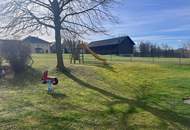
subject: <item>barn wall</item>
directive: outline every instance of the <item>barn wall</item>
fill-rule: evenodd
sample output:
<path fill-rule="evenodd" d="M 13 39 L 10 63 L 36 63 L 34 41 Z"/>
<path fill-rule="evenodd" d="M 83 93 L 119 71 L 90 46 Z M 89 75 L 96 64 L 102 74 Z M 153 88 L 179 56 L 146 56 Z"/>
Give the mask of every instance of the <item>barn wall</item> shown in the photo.
<path fill-rule="evenodd" d="M 132 44 L 130 40 L 127 39 L 125 40 L 120 44 L 119 45 L 119 50 L 118 48 L 119 51 L 119 55 L 132 54 L 133 54 L 134 45 Z"/>
<path fill-rule="evenodd" d="M 94 47 L 90 47 L 95 53 L 104 55 L 109 54 L 118 54 L 118 45 L 108 45 L 106 46 L 100 46 Z"/>
<path fill-rule="evenodd" d="M 41 48 L 43 52 L 41 53 L 50 53 L 50 45 L 49 44 L 39 43 L 27 43 L 25 44 L 29 44 L 31 48 L 31 52 L 34 53 L 40 53 L 35 51 L 37 50 L 35 49 L 40 48 Z"/>
<path fill-rule="evenodd" d="M 98 46 L 94 47 L 90 47 L 93 51 L 99 54 L 104 54 L 102 55 L 108 54 L 123 55 L 133 54 L 134 46 L 134 42 L 129 38 L 124 38 L 126 39 L 122 41 L 118 40 L 118 44 L 106 45 Z"/>

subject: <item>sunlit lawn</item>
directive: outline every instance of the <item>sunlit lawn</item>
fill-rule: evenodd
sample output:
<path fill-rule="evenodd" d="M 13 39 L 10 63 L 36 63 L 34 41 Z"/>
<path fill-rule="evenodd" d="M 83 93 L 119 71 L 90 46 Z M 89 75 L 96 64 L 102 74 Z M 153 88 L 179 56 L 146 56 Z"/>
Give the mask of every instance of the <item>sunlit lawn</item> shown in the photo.
<path fill-rule="evenodd" d="M 135 61 L 131 62 L 129 58 L 114 56 L 105 56 L 108 60 L 110 64 L 109 66 L 102 65 L 101 62 L 94 60 L 90 55 L 86 55 L 85 58 L 86 64 L 80 65 L 81 64 L 71 65 L 69 63 L 69 55 L 64 55 L 66 65 L 69 71 L 68 73 L 64 74 L 55 72 L 56 60 L 55 55 L 37 55 L 33 55 L 34 63 L 31 69 L 24 73 L 16 76 L 13 80 L 0 80 L 0 129 L 5 130 L 15 129 L 18 130 L 28 130 L 32 129 L 47 130 L 109 130 L 168 130 L 190 129 L 190 105 L 183 104 L 182 99 L 183 97 L 190 96 L 190 65 L 178 65 L 178 59 L 175 59 L 175 63 L 171 62 L 167 62 L 167 64 L 153 64 L 151 58 L 138 58 L 142 61 Z M 51 75 L 57 76 L 59 80 L 59 84 L 55 88 L 55 94 L 51 95 L 47 94 L 47 85 L 41 84 L 40 80 L 41 74 L 44 70 L 49 70 Z M 163 59 L 165 61 L 173 61 L 174 59 Z M 188 59 L 183 59 L 186 63 L 190 63 Z M 149 63 L 145 61 L 149 59 Z"/>

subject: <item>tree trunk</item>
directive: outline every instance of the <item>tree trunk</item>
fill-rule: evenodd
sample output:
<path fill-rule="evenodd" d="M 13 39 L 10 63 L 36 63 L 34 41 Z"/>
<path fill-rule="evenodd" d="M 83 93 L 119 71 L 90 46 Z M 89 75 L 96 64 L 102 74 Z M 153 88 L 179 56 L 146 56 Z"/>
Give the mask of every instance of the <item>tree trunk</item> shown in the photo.
<path fill-rule="evenodd" d="M 55 43 L 56 47 L 57 61 L 57 69 L 60 71 L 64 71 L 65 67 L 64 66 L 63 57 L 62 52 L 63 54 L 61 42 L 61 36 L 60 27 L 59 24 L 58 26 L 56 22 L 55 27 Z"/>
<path fill-rule="evenodd" d="M 52 5 L 54 12 L 53 10 L 54 14 L 54 21 L 55 29 L 54 27 L 55 31 L 55 39 L 57 59 L 57 67 L 58 71 L 62 71 L 62 73 L 65 69 L 63 60 L 63 56 L 62 54 L 63 52 L 62 48 L 63 50 L 61 43 L 61 20 L 59 6 L 58 0 L 53 0 Z"/>

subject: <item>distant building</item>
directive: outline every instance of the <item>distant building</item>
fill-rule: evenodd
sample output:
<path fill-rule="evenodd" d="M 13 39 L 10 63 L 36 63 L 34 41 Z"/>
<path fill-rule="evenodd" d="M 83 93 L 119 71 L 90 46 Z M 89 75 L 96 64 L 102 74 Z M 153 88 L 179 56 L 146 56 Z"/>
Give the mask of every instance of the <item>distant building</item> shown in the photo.
<path fill-rule="evenodd" d="M 98 54 L 102 54 L 104 55 L 111 54 L 120 55 L 124 55 L 133 54 L 133 51 L 135 43 L 133 42 L 129 36 L 125 36 L 121 37 L 115 38 L 103 40 L 91 42 L 89 45 L 89 46 L 92 50 Z"/>
<path fill-rule="evenodd" d="M 50 45 L 51 43 L 47 41 L 41 39 L 37 37 L 29 36 L 25 38 L 22 40 L 22 41 L 30 46 L 31 48 L 32 53 L 50 53 Z"/>
<path fill-rule="evenodd" d="M 50 49 L 51 53 L 56 53 L 56 47 L 55 42 L 52 42 L 50 46 Z"/>

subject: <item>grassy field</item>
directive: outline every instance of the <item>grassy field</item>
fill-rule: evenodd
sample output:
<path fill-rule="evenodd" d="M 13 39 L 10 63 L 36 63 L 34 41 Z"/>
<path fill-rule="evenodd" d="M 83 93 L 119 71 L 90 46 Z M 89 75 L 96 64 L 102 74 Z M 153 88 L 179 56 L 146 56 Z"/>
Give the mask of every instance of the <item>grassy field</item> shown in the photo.
<path fill-rule="evenodd" d="M 190 105 L 183 104 L 182 99 L 183 97 L 190 96 L 190 65 L 185 64 L 183 65 L 173 64 L 174 59 L 160 59 L 165 62 L 166 60 L 168 64 L 151 64 L 151 58 L 137 58 L 142 61 L 130 62 L 128 58 L 113 56 L 104 56 L 109 60 L 110 66 L 103 66 L 100 62 L 92 60 L 94 59 L 88 55 L 86 57 L 86 64 L 82 65 L 78 64 L 74 65 L 69 65 L 68 55 L 65 56 L 67 69 L 68 68 L 69 72 L 64 74 L 55 71 L 56 61 L 55 55 L 33 55 L 34 63 L 31 69 L 24 73 L 16 76 L 13 79 L 7 80 L 0 79 L 0 129 L 5 130 L 31 130 L 35 129 L 44 130 L 190 130 Z M 41 73 L 45 70 L 49 70 L 51 75 L 56 75 L 59 79 L 59 84 L 55 88 L 55 94 L 51 95 L 47 94 L 47 86 L 40 83 Z M 189 59 L 183 59 L 187 64 Z"/>

